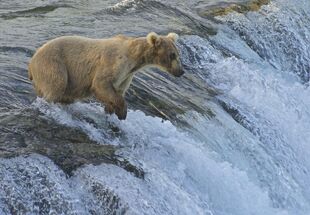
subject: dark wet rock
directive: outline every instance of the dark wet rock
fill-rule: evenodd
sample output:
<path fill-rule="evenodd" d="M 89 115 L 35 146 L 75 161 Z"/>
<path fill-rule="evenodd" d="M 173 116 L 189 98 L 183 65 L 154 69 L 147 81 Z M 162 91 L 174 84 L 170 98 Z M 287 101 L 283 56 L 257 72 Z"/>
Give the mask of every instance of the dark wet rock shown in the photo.
<path fill-rule="evenodd" d="M 26 154 L 37 153 L 46 156 L 52 160 L 66 173 L 71 175 L 74 170 L 83 165 L 90 164 L 94 164 L 95 165 L 103 163 L 115 164 L 134 174 L 136 176 L 142 178 L 144 177 L 144 173 L 141 169 L 137 168 L 124 159 L 120 159 L 118 155 L 115 153 L 118 148 L 111 145 L 102 145 L 98 144 L 94 141 L 90 140 L 86 134 L 77 129 L 58 124 L 46 119 L 37 111 L 30 109 L 26 109 L 21 112 L 14 112 L 12 111 L 6 114 L 1 114 L 0 119 L 0 129 L 1 133 L 0 140 L 0 157 L 8 158 Z"/>

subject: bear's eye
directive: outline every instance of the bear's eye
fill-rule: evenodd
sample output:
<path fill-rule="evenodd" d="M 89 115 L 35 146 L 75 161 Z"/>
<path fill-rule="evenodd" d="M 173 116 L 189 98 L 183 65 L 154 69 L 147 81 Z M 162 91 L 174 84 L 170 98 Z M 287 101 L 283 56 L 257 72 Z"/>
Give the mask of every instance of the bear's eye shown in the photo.
<path fill-rule="evenodd" d="M 174 60 L 176 58 L 176 54 L 175 53 L 171 53 L 170 56 L 170 60 Z"/>

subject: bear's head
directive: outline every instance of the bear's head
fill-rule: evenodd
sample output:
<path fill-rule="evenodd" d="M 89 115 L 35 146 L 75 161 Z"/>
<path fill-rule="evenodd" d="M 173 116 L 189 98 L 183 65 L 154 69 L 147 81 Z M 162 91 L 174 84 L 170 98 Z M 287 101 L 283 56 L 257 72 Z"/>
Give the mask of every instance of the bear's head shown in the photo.
<path fill-rule="evenodd" d="M 177 77 L 179 77 L 184 74 L 181 63 L 179 53 L 176 47 L 175 43 L 178 38 L 178 35 L 174 33 L 170 33 L 166 36 L 160 36 L 153 32 L 149 33 L 146 38 L 148 43 L 151 47 L 152 51 L 152 55 L 151 63 L 162 70 L 167 72 Z"/>

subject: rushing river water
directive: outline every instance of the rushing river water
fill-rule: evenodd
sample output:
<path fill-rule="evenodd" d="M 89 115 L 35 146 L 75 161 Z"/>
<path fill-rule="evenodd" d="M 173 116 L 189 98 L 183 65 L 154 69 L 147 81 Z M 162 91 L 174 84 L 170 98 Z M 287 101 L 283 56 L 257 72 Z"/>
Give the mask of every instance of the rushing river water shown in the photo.
<path fill-rule="evenodd" d="M 310 211 L 310 95 L 309 83 L 310 61 L 310 0 L 273 0 L 256 12 L 240 13 L 233 12 L 226 15 L 212 17 L 205 12 L 221 1 L 174 1 L 110 0 L 105 1 L 91 0 L 72 1 L 6 0 L 0 2 L 0 214 L 188 214 L 229 215 L 270 214 L 309 215 Z M 93 99 L 69 105 L 49 104 L 35 96 L 32 86 L 27 76 L 27 64 L 36 49 L 47 40 L 64 35 L 80 35 L 95 38 L 109 37 L 120 33 L 132 36 L 145 36 L 150 30 L 162 34 L 177 32 L 181 36 L 178 45 L 186 72 L 180 79 L 152 69 L 137 75 L 126 96 L 130 108 L 126 121 L 120 121 L 114 116 L 105 115 L 102 106 Z"/>

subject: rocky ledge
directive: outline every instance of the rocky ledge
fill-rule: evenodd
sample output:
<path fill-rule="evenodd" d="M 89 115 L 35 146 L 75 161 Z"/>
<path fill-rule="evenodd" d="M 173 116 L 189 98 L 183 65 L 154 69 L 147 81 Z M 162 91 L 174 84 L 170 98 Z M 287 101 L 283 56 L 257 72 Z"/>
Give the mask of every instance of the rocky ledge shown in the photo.
<path fill-rule="evenodd" d="M 199 15 L 205 17 L 209 17 L 220 16 L 225 15 L 232 12 L 245 13 L 251 11 L 255 11 L 259 10 L 262 6 L 267 4 L 271 1 L 269 0 L 251 0 L 243 1 L 245 0 L 242 0 L 238 1 L 220 1 L 222 2 L 215 1 L 211 1 L 207 3 L 203 3 L 199 4 L 196 8 L 198 12 Z"/>

